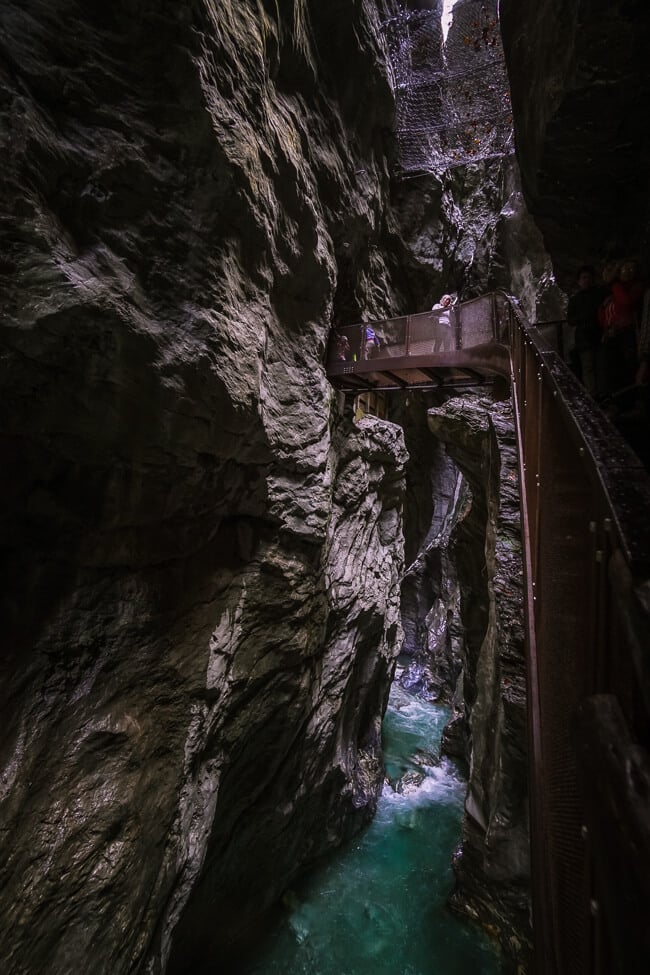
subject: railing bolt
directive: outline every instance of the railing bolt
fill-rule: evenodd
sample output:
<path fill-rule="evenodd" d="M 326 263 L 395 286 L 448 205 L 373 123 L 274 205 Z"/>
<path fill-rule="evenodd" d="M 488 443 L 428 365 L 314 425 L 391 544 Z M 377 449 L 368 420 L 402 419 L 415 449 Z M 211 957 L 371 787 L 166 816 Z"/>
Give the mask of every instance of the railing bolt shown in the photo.
<path fill-rule="evenodd" d="M 592 520 L 592 521 L 589 522 L 589 530 L 592 534 L 596 532 L 596 522 Z"/>
<path fill-rule="evenodd" d="M 552 396 L 553 394 L 553 398 L 557 398 L 558 394 L 558 391 L 556 390 L 554 390 Z"/>
<path fill-rule="evenodd" d="M 610 532 L 612 529 L 612 522 L 610 518 L 605 518 L 603 522 L 603 528 L 605 532 Z"/>
<path fill-rule="evenodd" d="M 581 824 L 581 836 L 584 841 L 588 838 L 589 832 L 588 828 L 585 824 Z"/>
<path fill-rule="evenodd" d="M 597 550 L 595 554 L 595 558 L 598 563 L 602 562 L 603 556 L 603 551 L 601 550 Z"/>
<path fill-rule="evenodd" d="M 585 455 L 585 449 L 582 447 L 580 447 L 579 450 L 579 454 L 581 457 Z"/>
<path fill-rule="evenodd" d="M 593 897 L 590 901 L 590 911 L 593 916 L 597 916 L 599 912 L 599 905 L 598 901 Z"/>

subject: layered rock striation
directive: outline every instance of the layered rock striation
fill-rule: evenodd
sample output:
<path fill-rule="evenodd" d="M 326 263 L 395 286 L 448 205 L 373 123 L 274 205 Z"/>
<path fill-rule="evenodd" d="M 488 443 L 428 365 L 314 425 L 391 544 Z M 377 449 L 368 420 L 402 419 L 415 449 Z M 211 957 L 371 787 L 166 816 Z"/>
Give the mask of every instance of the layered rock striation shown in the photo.
<path fill-rule="evenodd" d="M 461 844 L 453 859 L 457 885 L 450 902 L 454 909 L 486 926 L 501 942 L 507 954 L 525 968 L 530 957 L 526 699 L 523 624 L 522 573 L 516 450 L 510 402 L 485 396 L 454 397 L 427 410 L 429 447 L 422 422 L 406 410 L 405 439 L 418 468 L 415 479 L 408 464 L 405 516 L 408 564 L 402 586 L 402 609 L 407 661 L 400 677 L 401 682 L 451 706 L 453 716 L 443 735 L 443 750 L 468 767 L 468 787 Z M 415 552 L 411 540 L 419 534 L 422 543 Z M 428 516 L 428 529 L 421 530 Z"/>
<path fill-rule="evenodd" d="M 324 374 L 322 358 L 334 309 L 387 302 L 380 245 L 388 180 L 382 136 L 392 105 L 373 26 L 374 3 L 122 2 L 106 5 L 65 0 L 3 3 L 0 40 L 2 133 L 2 449 L 7 475 L 2 486 L 3 624 L 0 935 L 4 970 L 10 974 L 162 971 L 173 951 L 175 971 L 196 963 L 214 946 L 232 938 L 279 893 L 298 866 L 337 843 L 371 814 L 381 781 L 379 725 L 399 636 L 403 443 L 396 427 L 343 422 Z M 343 258 L 349 245 L 361 254 L 354 265 Z"/>
<path fill-rule="evenodd" d="M 330 326 L 428 308 L 442 291 L 519 287 L 533 315 L 548 262 L 525 212 L 512 164 L 484 163 L 396 184 L 394 174 L 393 102 L 378 25 L 396 9 L 393 0 L 190 0 L 118 0 L 110 5 L 69 0 L 7 0 L 0 9 L 0 122 L 2 134 L 0 289 L 1 444 L 7 475 L 1 488 L 3 637 L 1 765 L 0 949 L 9 975 L 66 975 L 91 964 L 96 973 L 198 971 L 208 953 L 240 936 L 303 864 L 339 842 L 371 815 L 380 781 L 379 723 L 400 638 L 401 502 L 406 455 L 400 430 L 369 419 L 355 426 L 340 414 L 321 362 Z M 505 520 L 494 481 L 501 425 L 470 405 L 466 448 L 430 451 L 447 487 L 425 475 L 429 494 L 418 513 L 406 508 L 431 543 L 417 570 L 439 601 L 436 693 L 458 704 L 458 747 L 473 768 L 462 880 L 475 914 L 489 920 L 484 883 L 520 884 L 521 801 L 498 770 L 499 755 L 521 762 L 514 740 L 522 710 L 497 597 L 499 570 L 468 552 L 507 556 Z M 441 440 L 462 438 L 460 414 L 451 412 L 439 429 Z M 414 646 L 434 631 L 424 625 L 406 634 Z M 518 908 L 509 903 L 496 911 L 502 927 Z"/>
<path fill-rule="evenodd" d="M 427 48 L 422 36 L 411 61 L 400 61 L 400 85 L 408 92 L 396 91 L 403 99 L 398 122 L 409 132 L 412 148 L 421 140 L 423 163 L 428 153 L 423 149 L 431 138 L 435 145 L 441 123 L 450 124 L 448 95 L 436 110 L 432 107 L 441 96 L 433 80 L 436 69 L 455 79 L 453 89 L 461 104 L 451 113 L 456 120 L 450 131 L 451 143 L 444 152 L 429 155 L 430 172 L 410 172 L 394 186 L 391 196 L 392 210 L 399 235 L 397 246 L 400 261 L 392 267 L 392 280 L 408 311 L 429 309 L 444 292 L 458 292 L 463 299 L 500 288 L 517 296 L 531 321 L 562 318 L 564 297 L 555 284 L 552 268 L 539 228 L 531 218 L 523 198 L 518 164 L 513 152 L 467 162 L 460 164 L 453 147 L 459 126 L 494 126 L 504 124 L 488 111 L 497 109 L 495 100 L 482 101 L 480 91 L 486 80 L 482 73 L 480 52 L 474 61 L 466 31 L 479 32 L 479 21 L 497 17 L 497 3 L 478 4 L 475 0 L 459 0 L 443 9 L 441 0 L 421 0 L 400 4 L 392 0 L 393 9 L 408 8 L 412 14 L 415 34 L 423 16 L 429 25 L 430 64 L 426 59 Z M 435 19 L 450 15 L 442 59 L 437 51 Z M 411 43 L 406 29 L 403 38 L 405 50 Z M 493 86 L 502 84 L 496 76 L 489 76 Z"/>

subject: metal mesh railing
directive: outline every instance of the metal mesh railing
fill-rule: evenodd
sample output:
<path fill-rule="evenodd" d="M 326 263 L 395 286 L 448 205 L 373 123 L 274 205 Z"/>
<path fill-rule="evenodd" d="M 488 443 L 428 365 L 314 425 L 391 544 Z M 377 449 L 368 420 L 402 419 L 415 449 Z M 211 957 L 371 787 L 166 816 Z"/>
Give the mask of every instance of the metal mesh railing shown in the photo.
<path fill-rule="evenodd" d="M 631 954 L 648 956 L 648 936 L 643 926 L 614 918 L 609 887 L 615 875 L 615 864 L 625 859 L 639 802 L 650 812 L 649 796 L 626 794 L 615 778 L 624 779 L 625 756 L 612 760 L 616 771 L 603 784 L 598 802 L 581 780 L 576 725 L 581 709 L 602 692 L 620 704 L 627 735 L 636 740 L 647 763 L 650 684 L 634 650 L 650 631 L 650 613 L 634 595 L 650 586 L 650 480 L 639 461 L 565 366 L 558 352 L 540 330 L 526 325 L 512 308 L 512 375 L 518 430 L 526 575 L 534 922 L 537 975 L 606 975 L 631 970 L 625 960 Z M 628 871 L 634 902 L 649 905 L 650 830 L 645 845 L 637 843 L 638 872 Z M 583 753 L 593 754 L 599 719 L 583 737 Z M 618 579 L 622 564 L 628 583 L 622 601 Z M 617 810 L 613 820 L 607 811 L 608 803 Z"/>
<path fill-rule="evenodd" d="M 482 366 L 508 349 L 519 450 L 523 548 L 525 571 L 532 877 L 536 975 L 645 975 L 650 950 L 650 704 L 650 479 L 644 467 L 567 367 L 561 356 L 561 322 L 530 327 L 508 296 L 495 293 L 458 305 L 444 331 L 432 312 L 372 324 L 379 341 L 368 359 L 363 323 L 346 330 L 362 358 L 335 367 L 360 371 L 374 381 L 375 371 L 396 361 L 406 384 L 411 362 L 416 371 L 425 361 L 449 371 L 471 359 L 473 350 L 483 349 Z M 441 334 L 454 348 L 437 351 Z"/>
<path fill-rule="evenodd" d="M 429 10 L 410 10 L 408 0 L 403 0 L 398 15 L 383 23 L 382 28 L 391 65 L 396 103 L 396 126 L 401 168 L 406 173 L 426 171 L 440 172 L 455 166 L 512 153 L 514 148 L 509 86 L 498 21 L 496 0 L 467 0 L 454 7 L 448 33 L 443 28 L 440 8 Z"/>
<path fill-rule="evenodd" d="M 432 311 L 391 319 L 338 327 L 332 331 L 328 347 L 327 364 L 329 373 L 340 363 L 348 363 L 351 370 L 361 363 L 372 364 L 377 370 L 391 365 L 391 360 L 419 357 L 431 357 L 431 365 L 435 365 L 438 354 L 471 349 L 496 342 L 501 343 L 507 342 L 507 323 L 499 309 L 503 310 L 503 301 L 495 295 L 486 295 L 451 307 L 448 312 Z M 376 340 L 367 336 L 368 327 Z"/>

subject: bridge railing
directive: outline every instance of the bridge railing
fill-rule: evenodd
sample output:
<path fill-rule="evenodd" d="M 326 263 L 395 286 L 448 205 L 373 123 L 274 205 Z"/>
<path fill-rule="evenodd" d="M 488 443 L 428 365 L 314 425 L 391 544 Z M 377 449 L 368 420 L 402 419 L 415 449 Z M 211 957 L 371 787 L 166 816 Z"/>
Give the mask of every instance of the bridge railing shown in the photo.
<path fill-rule="evenodd" d="M 650 957 L 650 559 L 650 479 L 640 461 L 566 366 L 563 322 L 527 324 L 514 298 L 494 293 L 456 306 L 445 333 L 454 351 L 438 353 L 442 325 L 432 312 L 372 324 L 382 344 L 376 357 L 369 361 L 362 323 L 345 330 L 358 361 L 333 363 L 329 370 L 370 372 L 395 354 L 404 365 L 423 354 L 449 369 L 472 358 L 467 350 L 483 346 L 486 354 L 475 357 L 485 369 L 508 349 L 519 454 L 524 569 L 529 726 L 531 846 L 536 975 L 645 975 Z"/>
<path fill-rule="evenodd" d="M 498 294 L 489 294 L 452 306 L 447 314 L 435 310 L 384 320 L 373 321 L 338 327 L 331 331 L 327 355 L 328 372 L 342 362 L 348 364 L 346 371 L 364 370 L 372 366 L 377 367 L 394 359 L 421 356 L 429 356 L 483 346 L 493 342 L 507 344 L 506 298 Z M 369 343 L 366 339 L 366 330 L 369 326 L 375 334 L 379 343 Z M 347 346 L 341 340 L 347 340 Z"/>
<path fill-rule="evenodd" d="M 513 398 L 518 432 L 525 568 L 530 748 L 531 837 L 536 966 L 537 975 L 605 975 L 646 971 L 650 953 L 650 576 L 650 478 L 641 463 L 572 374 L 543 330 L 527 325 L 514 303 L 509 305 Z"/>

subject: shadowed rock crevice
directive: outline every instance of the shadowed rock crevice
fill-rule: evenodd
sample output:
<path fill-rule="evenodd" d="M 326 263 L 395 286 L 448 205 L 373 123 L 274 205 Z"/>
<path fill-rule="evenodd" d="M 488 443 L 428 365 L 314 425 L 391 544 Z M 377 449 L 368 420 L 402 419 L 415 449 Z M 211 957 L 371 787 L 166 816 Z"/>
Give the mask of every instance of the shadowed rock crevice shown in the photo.
<path fill-rule="evenodd" d="M 467 766 L 469 778 L 461 845 L 454 858 L 457 887 L 449 901 L 454 909 L 489 928 L 516 962 L 526 964 L 530 956 L 526 711 L 520 538 L 515 445 L 510 403 L 477 396 L 453 398 L 427 411 L 431 447 L 415 450 L 419 482 L 407 471 L 406 529 L 415 530 L 421 510 L 432 511 L 430 526 L 402 581 L 402 607 L 405 644 L 400 682 L 432 698 L 450 704 L 453 716 L 443 735 L 443 750 Z M 404 427 L 407 446 L 420 445 L 424 425 L 410 413 Z M 413 551 L 413 536 L 407 538 L 407 551 Z M 408 485 L 419 502 L 411 500 Z"/>
<path fill-rule="evenodd" d="M 645 267 L 649 256 L 650 183 L 648 179 L 650 153 L 647 126 L 640 122 L 639 106 L 647 102 L 650 91 L 646 40 L 650 26 L 650 7 L 642 0 L 619 0 L 609 3 L 569 0 L 502 0 L 500 5 L 503 40 L 511 86 L 518 157 L 527 206 L 542 232 L 561 286 L 574 287 L 575 269 L 584 263 L 638 253 Z"/>

